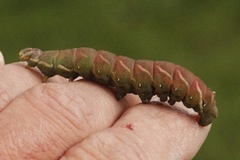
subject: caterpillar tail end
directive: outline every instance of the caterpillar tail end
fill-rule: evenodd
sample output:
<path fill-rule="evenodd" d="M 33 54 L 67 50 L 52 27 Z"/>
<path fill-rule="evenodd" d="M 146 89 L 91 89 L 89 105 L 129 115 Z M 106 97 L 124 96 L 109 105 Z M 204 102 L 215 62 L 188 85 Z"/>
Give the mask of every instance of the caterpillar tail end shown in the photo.
<path fill-rule="evenodd" d="M 202 126 L 206 126 L 212 123 L 214 119 L 215 118 L 217 118 L 211 114 L 206 115 L 202 116 L 200 115 L 201 118 L 198 123 Z"/>

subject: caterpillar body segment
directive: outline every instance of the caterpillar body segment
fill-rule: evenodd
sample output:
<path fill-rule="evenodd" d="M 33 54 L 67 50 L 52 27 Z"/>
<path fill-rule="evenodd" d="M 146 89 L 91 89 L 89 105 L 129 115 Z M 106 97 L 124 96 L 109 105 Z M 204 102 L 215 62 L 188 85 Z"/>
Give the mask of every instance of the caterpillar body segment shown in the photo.
<path fill-rule="evenodd" d="M 28 63 L 28 67 L 38 67 L 40 71 L 44 74 L 44 81 L 55 75 L 60 75 L 72 81 L 79 76 L 82 76 L 84 79 L 93 80 L 114 88 L 116 91 L 116 99 L 122 99 L 127 93 L 133 93 L 138 95 L 144 103 L 148 103 L 151 99 L 153 95 L 157 95 L 163 103 L 167 101 L 172 105 L 176 102 L 182 101 L 186 107 L 191 108 L 199 114 L 200 118 L 199 124 L 205 126 L 210 124 L 217 116 L 218 112 L 215 100 L 215 92 L 208 88 L 204 82 L 190 71 L 183 67 L 170 62 L 160 61 L 140 60 L 136 60 L 123 56 L 118 56 L 110 52 L 88 48 L 77 48 L 64 50 L 44 51 L 34 48 L 27 48 L 20 51 L 19 55 L 19 59 Z"/>

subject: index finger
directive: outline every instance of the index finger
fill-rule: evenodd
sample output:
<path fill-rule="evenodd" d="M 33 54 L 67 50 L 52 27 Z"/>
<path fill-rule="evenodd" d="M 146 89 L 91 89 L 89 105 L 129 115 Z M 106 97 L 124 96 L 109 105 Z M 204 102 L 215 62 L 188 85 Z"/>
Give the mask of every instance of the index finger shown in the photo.
<path fill-rule="evenodd" d="M 8 64 L 0 67 L 0 111 L 1 111 L 8 105 L 10 101 L 23 92 L 32 87 L 40 83 L 41 83 L 41 76 L 39 72 L 35 71 L 31 71 L 25 68 L 26 64 L 22 63 L 11 63 L 13 64 Z"/>

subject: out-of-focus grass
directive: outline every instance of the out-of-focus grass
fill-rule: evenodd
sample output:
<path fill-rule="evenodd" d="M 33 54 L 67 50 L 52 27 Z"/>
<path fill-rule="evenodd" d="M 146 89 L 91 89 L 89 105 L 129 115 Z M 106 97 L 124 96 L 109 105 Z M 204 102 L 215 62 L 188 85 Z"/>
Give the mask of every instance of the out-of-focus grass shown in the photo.
<path fill-rule="evenodd" d="M 170 61 L 182 65 L 191 70 L 200 77 L 213 89 L 217 91 L 217 103 L 219 110 L 219 117 L 214 122 L 210 133 L 206 141 L 195 159 L 237 159 L 239 153 L 240 143 L 239 132 L 240 134 L 239 119 L 240 106 L 238 107 L 239 101 L 240 83 L 239 64 L 240 56 L 240 32 L 239 28 L 240 24 L 240 2 L 232 0 L 228 1 L 221 0 L 216 2 L 200 1 L 158 1 L 154 0 L 146 1 L 133 0 L 113 1 L 106 0 L 98 1 L 66 1 L 60 0 L 56 1 L 29 1 L 31 0 L 19 1 L 15 0 L 11 1 L 4 0 L 0 2 L 0 49 L 3 53 L 7 63 L 18 61 L 17 53 L 23 48 L 28 47 L 37 47 L 43 50 L 58 49 L 63 49 L 77 47 L 89 47 L 111 51 L 117 54 L 125 55 L 133 58 Z"/>

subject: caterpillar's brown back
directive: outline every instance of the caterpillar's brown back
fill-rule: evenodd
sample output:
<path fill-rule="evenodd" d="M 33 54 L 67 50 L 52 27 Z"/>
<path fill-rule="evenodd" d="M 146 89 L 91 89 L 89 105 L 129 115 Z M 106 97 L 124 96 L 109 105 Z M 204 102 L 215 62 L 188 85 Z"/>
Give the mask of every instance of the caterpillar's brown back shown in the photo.
<path fill-rule="evenodd" d="M 168 101 L 168 103 L 172 105 L 176 102 L 182 101 L 185 106 L 193 109 L 200 114 L 200 119 L 199 123 L 204 126 L 210 124 L 217 116 L 218 112 L 215 99 L 215 92 L 208 88 L 205 83 L 191 72 L 180 65 L 176 65 L 170 62 L 142 60 L 136 60 L 122 56 L 117 56 L 109 52 L 101 50 L 98 51 L 90 48 L 77 48 L 64 50 L 44 51 L 34 48 L 27 48 L 20 51 L 19 56 L 20 60 L 27 61 L 29 67 L 33 67 L 37 66 L 44 75 L 44 82 L 49 77 L 51 77 L 57 74 L 70 79 L 70 82 L 79 76 L 81 76 L 86 79 L 96 81 L 114 88 L 116 91 L 116 95 L 117 99 L 121 99 L 128 93 L 133 93 L 138 95 L 145 104 L 150 101 L 153 95 L 157 95 L 162 102 Z"/>

